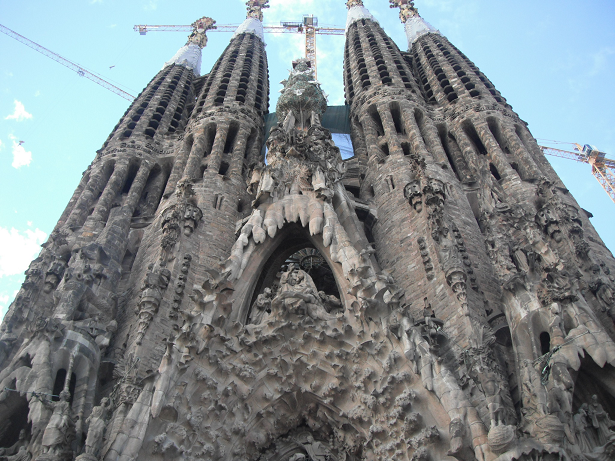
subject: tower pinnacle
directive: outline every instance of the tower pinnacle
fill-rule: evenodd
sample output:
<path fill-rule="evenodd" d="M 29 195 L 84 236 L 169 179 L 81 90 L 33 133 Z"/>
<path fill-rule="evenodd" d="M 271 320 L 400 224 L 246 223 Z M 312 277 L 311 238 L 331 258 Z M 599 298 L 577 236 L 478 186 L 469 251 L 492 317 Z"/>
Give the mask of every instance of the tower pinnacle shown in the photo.
<path fill-rule="evenodd" d="M 241 34 L 246 33 L 254 34 L 260 38 L 263 43 L 264 41 L 264 32 L 262 23 L 263 17 L 262 9 L 269 8 L 269 0 L 249 0 L 246 2 L 247 8 L 247 16 L 243 23 L 239 26 L 234 35 L 233 38 Z"/>
<path fill-rule="evenodd" d="M 216 21 L 208 17 L 202 17 L 192 24 L 193 30 L 184 46 L 180 48 L 170 61 L 166 62 L 163 68 L 172 65 L 181 65 L 193 70 L 196 75 L 200 75 L 200 71 L 202 55 L 201 51 L 207 44 L 208 40 L 206 34 L 207 30 L 216 29 L 215 25 Z"/>
<path fill-rule="evenodd" d="M 400 18 L 403 23 L 407 23 L 408 19 L 416 17 L 420 17 L 417 9 L 414 5 L 414 0 L 389 0 L 391 8 L 400 8 Z"/>
<path fill-rule="evenodd" d="M 251 18 L 256 19 L 262 22 L 263 20 L 263 15 L 262 10 L 270 7 L 269 4 L 269 0 L 249 0 L 246 2 L 247 8 L 247 18 Z"/>
<path fill-rule="evenodd" d="M 414 5 L 414 0 L 389 0 L 391 8 L 399 8 L 400 12 L 399 16 L 401 20 L 405 25 L 405 29 L 408 41 L 409 48 L 411 48 L 413 43 L 420 37 L 428 33 L 440 34 L 440 32 L 420 16 L 417 9 Z"/>
<path fill-rule="evenodd" d="M 349 27 L 354 23 L 362 19 L 368 19 L 377 22 L 373 16 L 369 11 L 363 4 L 363 0 L 348 0 L 346 4 L 348 11 L 346 29 L 346 33 Z"/>
<path fill-rule="evenodd" d="M 211 18 L 207 17 L 202 17 L 190 25 L 193 27 L 193 31 L 189 37 L 187 44 L 194 43 L 202 49 L 207 45 L 208 39 L 206 33 L 209 30 L 216 29 L 215 25 L 216 21 Z"/>

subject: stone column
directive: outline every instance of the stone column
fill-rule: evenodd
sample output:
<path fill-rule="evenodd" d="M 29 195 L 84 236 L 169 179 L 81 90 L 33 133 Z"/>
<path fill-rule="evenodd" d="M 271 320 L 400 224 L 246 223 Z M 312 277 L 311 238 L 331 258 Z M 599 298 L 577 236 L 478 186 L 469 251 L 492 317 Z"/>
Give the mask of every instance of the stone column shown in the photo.
<path fill-rule="evenodd" d="M 133 214 L 144 190 L 152 167 L 147 161 L 143 161 L 135 178 L 130 189 L 126 202 L 124 206 L 129 211 L 131 216 Z"/>
<path fill-rule="evenodd" d="M 490 160 L 497 169 L 502 178 L 507 178 L 516 176 L 517 174 L 509 163 L 505 153 L 502 150 L 497 141 L 491 132 L 487 124 L 484 120 L 480 120 L 473 123 L 478 135 L 485 146 L 487 150 Z"/>
<path fill-rule="evenodd" d="M 206 144 L 206 131 L 204 127 L 200 127 L 198 131 L 194 133 L 194 140 L 183 174 L 183 179 L 197 179 L 200 166 L 205 152 Z"/>
<path fill-rule="evenodd" d="M 366 114 L 362 117 L 361 123 L 363 127 L 367 148 L 368 158 L 368 162 L 372 161 L 380 162 L 384 157 L 384 156 L 378 144 L 378 135 L 377 130 L 373 121 L 370 116 Z"/>
<path fill-rule="evenodd" d="M 114 170 L 108 182 L 95 207 L 93 212 L 88 221 L 106 221 L 108 217 L 109 211 L 117 195 L 123 187 L 129 172 L 129 160 L 123 160 L 116 163 Z"/>
<path fill-rule="evenodd" d="M 188 135 L 188 136 L 183 143 L 180 151 L 176 157 L 170 177 L 164 192 L 164 196 L 167 197 L 171 195 L 174 191 L 185 170 L 191 151 L 192 146 L 191 137 L 197 135 Z"/>
<path fill-rule="evenodd" d="M 448 162 L 448 158 L 441 142 L 437 129 L 432 120 L 428 118 L 423 113 L 423 120 L 419 123 L 417 120 L 417 124 L 436 162 L 447 164 Z"/>
<path fill-rule="evenodd" d="M 536 179 L 543 175 L 530 155 L 512 127 L 508 125 L 503 125 L 502 131 L 507 141 L 509 142 L 514 154 L 515 154 L 519 161 L 519 167 L 522 171 L 524 178 L 522 179 Z"/>
<path fill-rule="evenodd" d="M 78 227 L 82 225 L 86 217 L 85 215 L 92 204 L 109 179 L 107 165 L 102 166 L 93 174 L 66 222 L 67 227 Z"/>
<path fill-rule="evenodd" d="M 415 118 L 413 111 L 406 109 L 402 111 L 402 118 L 404 122 L 413 150 L 415 154 L 419 154 L 423 152 L 430 152 L 426 145 L 422 136 L 420 128 Z"/>
<path fill-rule="evenodd" d="M 226 121 L 218 124 L 215 138 L 213 144 L 212 149 L 208 163 L 208 169 L 218 173 L 221 164 L 223 151 L 230 126 L 230 122 Z"/>
<path fill-rule="evenodd" d="M 241 127 L 238 133 L 232 155 L 232 159 L 229 171 L 229 176 L 235 176 L 239 177 L 242 175 L 244 162 L 248 154 L 247 149 L 248 148 L 247 144 L 250 133 L 250 127 L 245 124 L 240 124 Z"/>
<path fill-rule="evenodd" d="M 378 108 L 379 113 L 385 130 L 385 136 L 387 140 L 389 151 L 389 155 L 397 155 L 402 156 L 404 155 L 392 115 L 388 105 Z"/>

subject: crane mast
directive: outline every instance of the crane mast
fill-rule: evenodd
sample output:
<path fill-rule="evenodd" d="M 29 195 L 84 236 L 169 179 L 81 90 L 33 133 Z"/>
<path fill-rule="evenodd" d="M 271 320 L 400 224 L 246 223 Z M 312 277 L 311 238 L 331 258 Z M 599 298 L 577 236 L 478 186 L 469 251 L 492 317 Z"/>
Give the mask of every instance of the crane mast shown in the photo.
<path fill-rule="evenodd" d="M 14 31 L 0 24 L 0 32 L 1 32 L 33 49 L 74 71 L 79 75 L 93 81 L 99 85 L 130 101 L 134 101 L 135 97 L 123 90 L 100 77 L 92 73 L 75 63 L 30 40 Z"/>

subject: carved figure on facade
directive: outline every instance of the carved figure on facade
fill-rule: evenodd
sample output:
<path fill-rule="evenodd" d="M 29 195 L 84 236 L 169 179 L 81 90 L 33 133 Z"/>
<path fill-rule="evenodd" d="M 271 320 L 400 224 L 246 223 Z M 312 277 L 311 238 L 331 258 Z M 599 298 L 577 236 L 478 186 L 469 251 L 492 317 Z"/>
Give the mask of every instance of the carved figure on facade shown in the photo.
<path fill-rule="evenodd" d="M 609 415 L 605 412 L 596 395 L 593 395 L 589 403 L 583 403 L 576 412 L 573 417 L 576 439 L 578 445 L 581 451 L 586 458 L 591 461 L 607 461 L 615 452 L 615 422 L 610 419 Z"/>
<path fill-rule="evenodd" d="M 307 315 L 314 320 L 328 320 L 337 318 L 327 312 L 312 278 L 295 264 L 290 264 L 287 270 L 282 273 L 280 280 L 280 287 L 276 295 L 271 301 L 272 316 L 288 313 L 303 316 Z"/>
<path fill-rule="evenodd" d="M 56 257 L 54 261 L 50 265 L 46 272 L 43 291 L 48 294 L 55 290 L 62 279 L 65 270 L 67 265 L 63 259 Z"/>
<path fill-rule="evenodd" d="M 423 210 L 423 193 L 420 179 L 416 179 L 407 184 L 404 189 L 404 196 L 409 202 L 412 207 L 419 213 Z"/>
<path fill-rule="evenodd" d="M 29 442 L 27 438 L 26 430 L 24 429 L 19 431 L 18 440 L 14 444 L 9 447 L 5 448 L 0 448 L 0 461 L 29 461 L 31 458 L 31 456 L 27 449 Z"/>
<path fill-rule="evenodd" d="M 603 312 L 609 311 L 613 315 L 613 308 L 615 305 L 615 291 L 609 279 L 602 275 L 600 265 L 595 264 L 590 267 L 591 275 L 591 280 L 589 283 L 589 288 L 599 301 Z"/>
<path fill-rule="evenodd" d="M 108 413 L 110 409 L 110 402 L 108 398 L 103 398 L 98 406 L 95 406 L 85 423 L 89 425 L 85 442 L 84 454 L 88 456 L 81 456 L 76 459 L 81 461 L 98 460 L 99 458 L 105 432 L 108 421 Z"/>
<path fill-rule="evenodd" d="M 70 451 L 70 444 L 75 435 L 74 432 L 75 420 L 71 412 L 70 395 L 67 390 L 63 390 L 60 394 L 60 400 L 57 402 L 44 402 L 47 407 L 53 410 L 50 420 L 45 429 L 42 440 L 43 454 L 50 456 L 56 456 L 62 459 L 65 455 L 67 451 Z"/>
<path fill-rule="evenodd" d="M 168 269 L 155 269 L 154 265 L 150 265 L 149 270 L 142 285 L 139 303 L 137 307 L 137 311 L 139 318 L 136 336 L 136 343 L 140 344 L 152 320 L 157 313 L 163 296 L 163 292 L 167 287 L 169 283 L 171 274 Z"/>

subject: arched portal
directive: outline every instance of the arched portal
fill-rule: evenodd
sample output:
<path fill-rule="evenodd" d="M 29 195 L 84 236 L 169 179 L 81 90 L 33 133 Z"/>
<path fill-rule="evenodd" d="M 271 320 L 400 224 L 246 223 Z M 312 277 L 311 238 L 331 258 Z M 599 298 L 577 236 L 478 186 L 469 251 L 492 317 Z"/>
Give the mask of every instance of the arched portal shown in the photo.
<path fill-rule="evenodd" d="M 232 319 L 244 323 L 248 322 L 251 307 L 259 295 L 267 288 L 276 289 L 276 279 L 281 269 L 286 269 L 290 263 L 302 263 L 309 269 L 308 273 L 313 277 L 318 290 L 338 298 L 343 307 L 352 301 L 347 293 L 348 285 L 340 264 L 334 263 L 331 259 L 329 248 L 324 247 L 321 235 L 311 236 L 308 231 L 297 224 L 289 224 L 277 233 L 274 239 L 268 238 L 263 243 L 256 246 L 242 275 L 235 283 L 234 308 Z M 313 263 L 318 260 L 318 267 L 308 267 L 310 259 Z"/>

